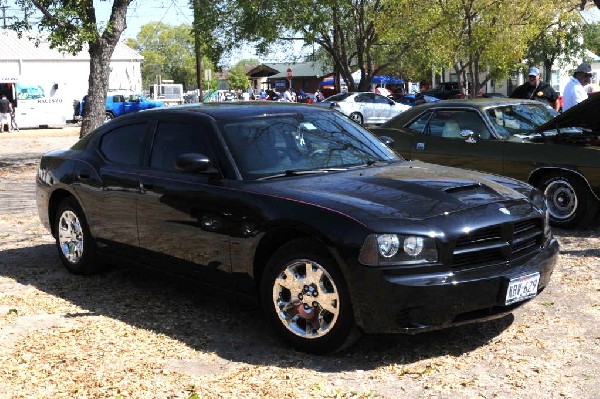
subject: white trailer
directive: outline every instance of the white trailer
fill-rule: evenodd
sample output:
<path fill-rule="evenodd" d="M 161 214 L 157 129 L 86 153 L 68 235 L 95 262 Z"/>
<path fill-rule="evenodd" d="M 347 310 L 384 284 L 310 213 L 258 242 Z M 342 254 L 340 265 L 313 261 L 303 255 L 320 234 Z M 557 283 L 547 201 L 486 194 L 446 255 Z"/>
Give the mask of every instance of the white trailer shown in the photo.
<path fill-rule="evenodd" d="M 154 84 L 150 86 L 149 96 L 152 100 L 159 101 L 163 102 L 166 106 L 173 105 L 178 105 L 184 103 L 184 92 L 182 84 L 166 83 L 159 84 Z"/>
<path fill-rule="evenodd" d="M 20 77 L 0 77 L 0 95 L 6 95 L 11 102 L 15 110 L 15 120 L 19 128 L 32 128 L 54 126 L 62 126 L 74 119 L 74 99 L 81 96 L 81 92 L 76 94 L 67 84 L 58 82 L 54 80 L 42 77 L 34 79 L 30 78 L 25 80 Z"/>

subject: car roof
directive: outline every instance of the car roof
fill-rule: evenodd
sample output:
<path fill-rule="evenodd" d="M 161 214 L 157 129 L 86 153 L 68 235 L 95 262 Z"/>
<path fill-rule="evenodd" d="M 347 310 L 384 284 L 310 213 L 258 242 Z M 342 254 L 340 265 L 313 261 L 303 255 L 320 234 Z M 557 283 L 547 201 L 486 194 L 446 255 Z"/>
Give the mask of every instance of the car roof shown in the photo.
<path fill-rule="evenodd" d="M 235 119 L 259 115 L 292 113 L 325 112 L 333 112 L 326 108 L 316 107 L 299 103 L 266 102 L 262 101 L 241 101 L 239 102 L 216 102 L 193 104 L 186 104 L 174 106 L 154 108 L 140 112 L 119 117 L 119 120 L 125 120 L 122 118 L 138 119 L 148 115 L 159 114 L 185 114 L 189 115 L 198 114 L 203 114 L 211 117 L 217 120 L 226 119 Z"/>
<path fill-rule="evenodd" d="M 447 108 L 472 108 L 482 110 L 492 107 L 506 105 L 512 105 L 522 103 L 530 103 L 540 105 L 540 102 L 532 100 L 526 100 L 507 98 L 479 98 L 475 99 L 451 99 L 432 102 L 427 102 L 422 104 L 416 105 L 400 114 L 382 125 L 381 127 L 386 127 L 391 121 L 400 119 L 409 121 L 424 111 L 428 109 Z"/>

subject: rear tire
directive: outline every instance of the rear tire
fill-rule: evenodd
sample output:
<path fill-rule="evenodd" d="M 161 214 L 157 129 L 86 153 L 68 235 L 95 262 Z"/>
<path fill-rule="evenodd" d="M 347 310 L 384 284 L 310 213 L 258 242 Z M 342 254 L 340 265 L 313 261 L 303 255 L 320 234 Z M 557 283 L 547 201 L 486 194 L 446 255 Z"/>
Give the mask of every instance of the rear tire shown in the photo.
<path fill-rule="evenodd" d="M 60 259 L 70 273 L 81 275 L 88 275 L 98 273 L 104 269 L 101 263 L 97 260 L 96 253 L 96 245 L 95 241 L 91 235 L 85 216 L 80 206 L 74 198 L 66 198 L 60 204 L 54 219 L 54 224 L 56 235 L 56 244 Z"/>
<path fill-rule="evenodd" d="M 111 113 L 113 112 L 106 112 L 105 114 L 105 118 L 104 123 L 106 123 L 110 121 L 116 117 Z"/>
<path fill-rule="evenodd" d="M 550 222 L 554 227 L 564 228 L 585 227 L 591 223 L 595 216 L 598 208 L 598 201 L 585 183 L 579 178 L 573 175 L 566 173 L 553 173 L 545 175 L 538 187 L 543 191 L 547 198 Z"/>
<path fill-rule="evenodd" d="M 284 245 L 275 252 L 268 262 L 262 277 L 260 288 L 261 307 L 265 316 L 281 336 L 298 350 L 311 353 L 324 354 L 342 350 L 354 343 L 360 335 L 354 321 L 353 311 L 345 280 L 334 259 L 320 244 L 310 238 L 301 238 Z"/>

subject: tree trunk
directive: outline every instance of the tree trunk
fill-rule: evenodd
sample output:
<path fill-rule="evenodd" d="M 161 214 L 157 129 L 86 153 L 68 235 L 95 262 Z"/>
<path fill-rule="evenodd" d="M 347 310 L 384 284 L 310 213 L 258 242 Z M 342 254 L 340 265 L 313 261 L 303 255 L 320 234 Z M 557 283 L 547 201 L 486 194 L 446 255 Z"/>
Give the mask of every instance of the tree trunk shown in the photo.
<path fill-rule="evenodd" d="M 105 119 L 105 105 L 108 88 L 109 90 L 110 64 L 111 58 L 122 33 L 126 27 L 126 16 L 127 10 L 130 0 L 114 0 L 111 15 L 104 31 L 101 36 L 97 36 L 89 41 L 90 68 L 88 93 L 84 108 L 80 137 L 84 136 L 103 124 Z"/>
<path fill-rule="evenodd" d="M 102 125 L 105 119 L 105 105 L 109 82 L 110 70 L 110 60 L 112 53 L 112 48 L 110 52 L 99 43 L 90 44 L 89 52 L 90 56 L 90 72 L 88 82 L 88 94 L 84 105 L 82 125 L 80 135 L 81 137 Z"/>

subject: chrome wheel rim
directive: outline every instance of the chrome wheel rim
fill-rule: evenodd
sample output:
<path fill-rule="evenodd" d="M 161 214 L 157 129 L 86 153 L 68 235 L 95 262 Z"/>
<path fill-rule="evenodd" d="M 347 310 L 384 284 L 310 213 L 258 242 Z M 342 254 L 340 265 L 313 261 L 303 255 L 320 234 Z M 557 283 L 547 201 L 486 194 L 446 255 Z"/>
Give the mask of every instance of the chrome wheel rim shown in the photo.
<path fill-rule="evenodd" d="M 80 260 L 83 255 L 84 246 L 83 237 L 83 233 L 80 222 L 76 214 L 72 211 L 66 210 L 61 215 L 59 219 L 58 232 L 59 245 L 63 255 L 70 263 L 75 264 Z"/>
<path fill-rule="evenodd" d="M 286 265 L 284 270 L 276 277 L 273 288 L 273 303 L 279 319 L 288 330 L 297 336 L 310 339 L 318 338 L 327 334 L 335 325 L 339 316 L 340 304 L 338 290 L 332 277 L 322 266 L 312 261 L 303 259 L 293 261 Z"/>
<path fill-rule="evenodd" d="M 553 181 L 546 187 L 545 192 L 548 202 L 548 211 L 552 218 L 556 220 L 564 220 L 573 216 L 577 209 L 578 205 L 578 199 L 574 188 L 568 181 L 562 179 Z"/>

